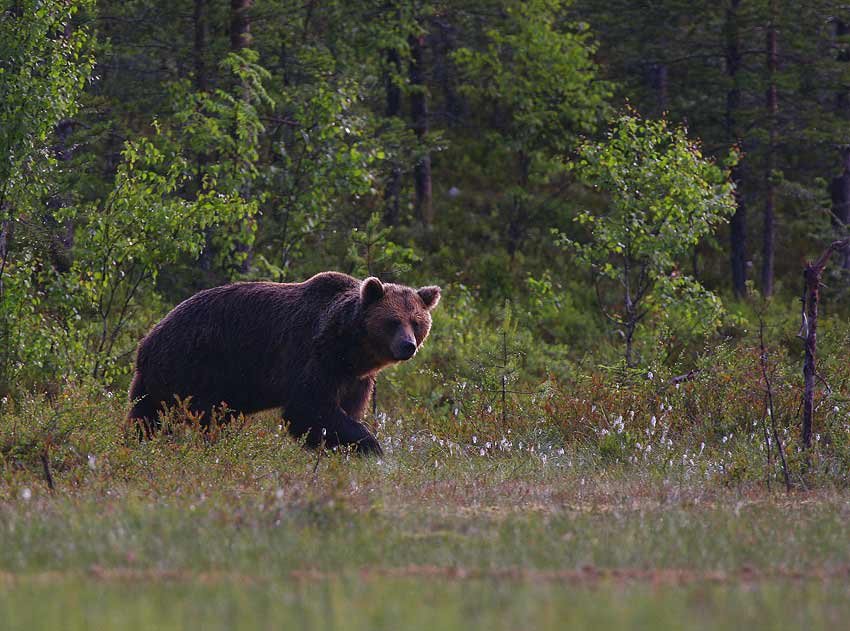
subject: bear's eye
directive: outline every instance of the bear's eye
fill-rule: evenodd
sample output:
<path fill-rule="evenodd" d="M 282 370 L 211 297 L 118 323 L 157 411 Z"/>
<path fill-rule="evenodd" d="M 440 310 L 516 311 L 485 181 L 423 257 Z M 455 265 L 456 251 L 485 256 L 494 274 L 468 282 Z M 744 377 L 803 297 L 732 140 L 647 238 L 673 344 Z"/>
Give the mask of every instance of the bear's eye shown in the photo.
<path fill-rule="evenodd" d="M 401 325 L 401 321 L 397 318 L 390 318 L 386 320 L 384 325 L 387 330 L 392 330 L 396 329 Z"/>
<path fill-rule="evenodd" d="M 412 320 L 411 323 L 413 330 L 415 334 L 419 332 L 422 326 L 421 322 L 417 320 Z"/>

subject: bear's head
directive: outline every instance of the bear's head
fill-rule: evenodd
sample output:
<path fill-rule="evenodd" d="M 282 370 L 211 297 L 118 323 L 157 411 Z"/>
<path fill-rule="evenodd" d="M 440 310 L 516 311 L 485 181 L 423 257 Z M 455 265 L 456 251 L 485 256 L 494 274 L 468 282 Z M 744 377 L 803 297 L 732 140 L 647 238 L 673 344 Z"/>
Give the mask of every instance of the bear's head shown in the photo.
<path fill-rule="evenodd" d="M 385 365 L 411 359 L 428 336 L 431 326 L 431 317 L 430 312 L 440 301 L 440 288 L 436 286 L 427 286 L 417 290 L 409 287 L 388 283 L 382 283 L 378 278 L 370 277 L 363 281 L 360 288 L 360 296 L 366 332 L 368 352 L 376 359 L 377 363 Z"/>

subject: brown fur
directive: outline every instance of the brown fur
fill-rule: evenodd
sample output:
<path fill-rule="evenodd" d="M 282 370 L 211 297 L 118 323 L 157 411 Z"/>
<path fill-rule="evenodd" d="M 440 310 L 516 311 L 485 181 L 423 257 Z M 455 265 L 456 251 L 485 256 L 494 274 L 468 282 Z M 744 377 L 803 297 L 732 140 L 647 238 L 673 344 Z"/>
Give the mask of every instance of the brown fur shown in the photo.
<path fill-rule="evenodd" d="M 129 416 L 149 433 L 159 429 L 158 413 L 165 406 L 191 396 L 190 410 L 203 414 L 202 421 L 208 422 L 214 408 L 226 404 L 232 414 L 247 413 L 280 407 L 294 437 L 306 437 L 306 445 L 352 445 L 365 452 L 381 453 L 380 445 L 360 421 L 371 394 L 375 375 L 385 367 L 409 359 L 427 338 L 431 324 L 430 310 L 439 302 L 440 289 L 433 286 L 416 290 L 370 278 L 362 282 L 342 273 L 324 272 L 302 283 L 239 283 L 202 291 L 175 307 L 139 344 L 130 396 L 132 407 Z"/>

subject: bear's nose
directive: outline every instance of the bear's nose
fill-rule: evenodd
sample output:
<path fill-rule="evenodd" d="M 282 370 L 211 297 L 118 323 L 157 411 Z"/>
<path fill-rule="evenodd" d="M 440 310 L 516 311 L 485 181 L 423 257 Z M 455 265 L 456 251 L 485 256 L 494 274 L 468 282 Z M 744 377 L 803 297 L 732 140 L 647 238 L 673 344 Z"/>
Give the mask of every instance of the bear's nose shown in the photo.
<path fill-rule="evenodd" d="M 404 360 L 411 358 L 415 353 L 416 349 L 416 345 L 413 341 L 405 340 L 400 342 L 397 348 L 397 359 Z"/>

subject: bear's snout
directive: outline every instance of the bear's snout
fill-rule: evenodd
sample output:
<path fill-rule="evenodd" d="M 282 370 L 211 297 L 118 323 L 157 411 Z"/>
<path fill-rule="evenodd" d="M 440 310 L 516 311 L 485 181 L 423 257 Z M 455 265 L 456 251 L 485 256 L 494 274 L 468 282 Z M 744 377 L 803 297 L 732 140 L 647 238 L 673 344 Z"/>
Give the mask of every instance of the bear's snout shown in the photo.
<path fill-rule="evenodd" d="M 399 342 L 394 350 L 395 359 L 400 360 L 406 360 L 411 358 L 415 353 L 417 348 L 416 343 L 408 339 L 406 339 Z"/>

